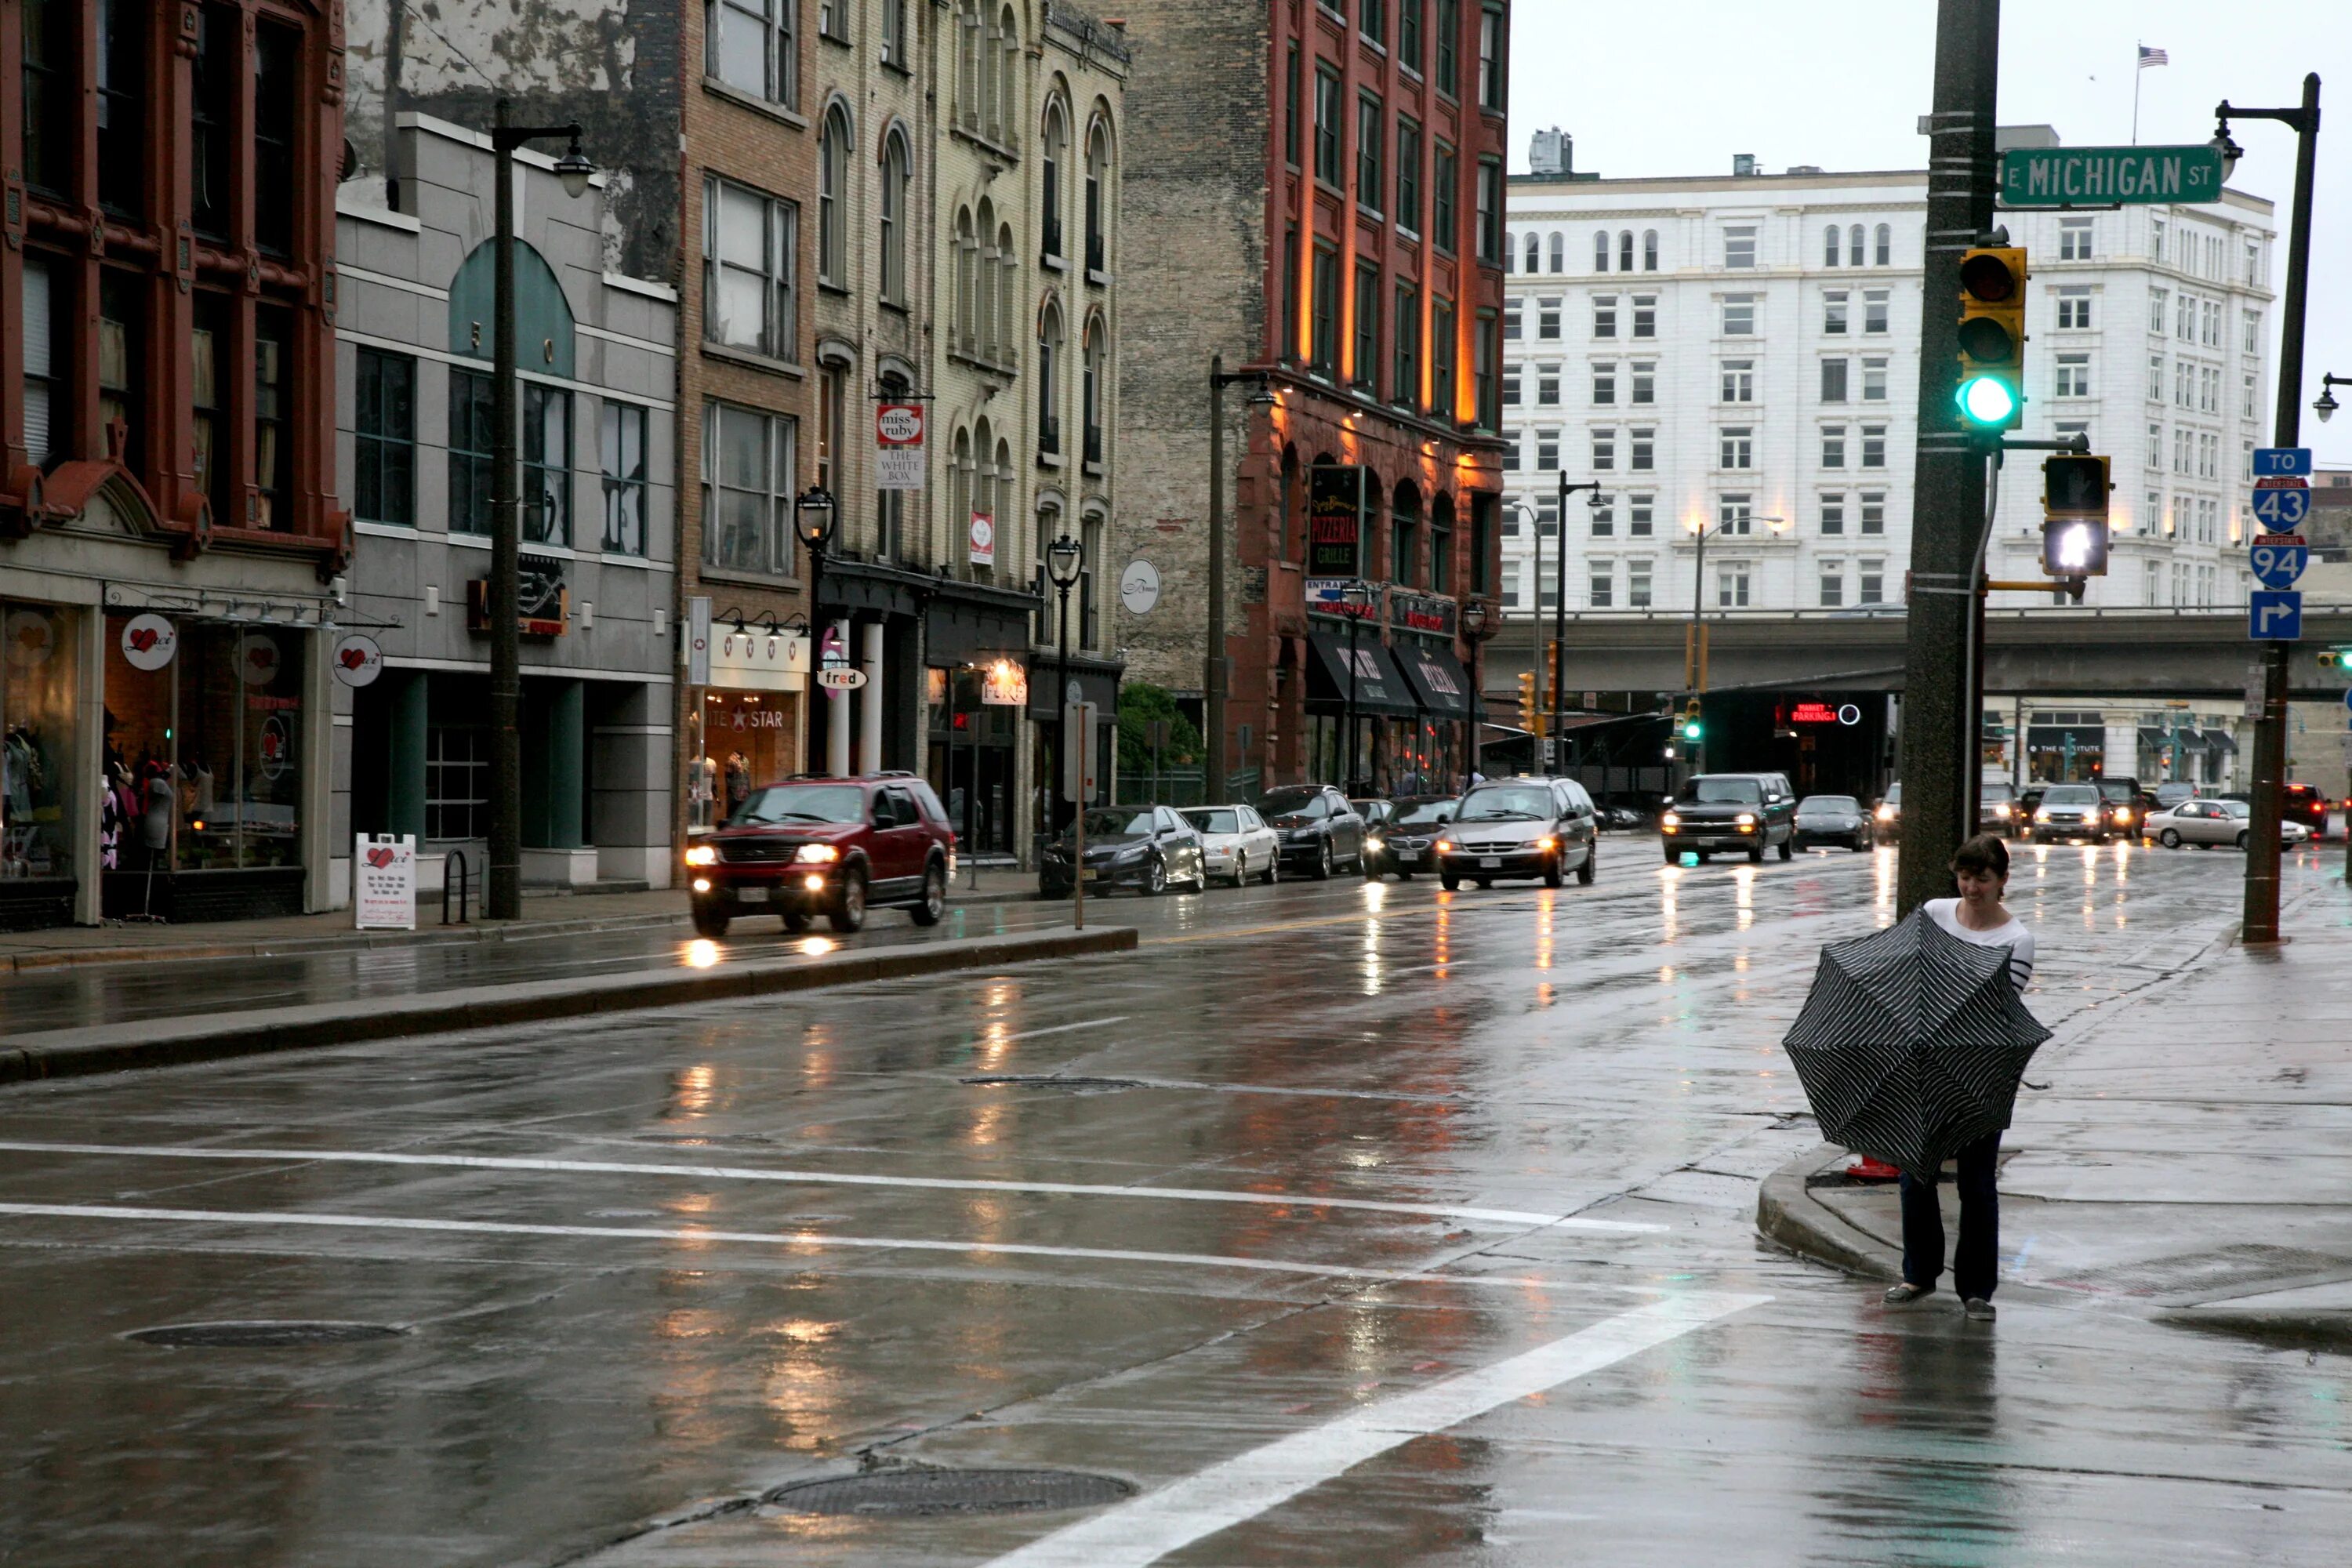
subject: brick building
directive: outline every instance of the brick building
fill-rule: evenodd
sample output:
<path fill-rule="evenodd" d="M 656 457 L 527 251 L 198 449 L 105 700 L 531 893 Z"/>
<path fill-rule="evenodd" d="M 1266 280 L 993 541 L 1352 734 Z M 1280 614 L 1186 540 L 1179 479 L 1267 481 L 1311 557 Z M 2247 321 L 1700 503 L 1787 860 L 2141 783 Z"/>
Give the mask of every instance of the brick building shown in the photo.
<path fill-rule="evenodd" d="M 1207 372 L 1213 353 L 1232 370 L 1264 371 L 1272 402 L 1230 391 L 1228 611 L 1222 648 L 1232 663 L 1225 752 L 1239 790 L 1307 778 L 1441 787 L 1467 765 L 1475 722 L 1461 609 L 1493 594 L 1498 568 L 1498 382 L 1508 15 L 1500 0 L 1268 0 L 1258 5 L 1146 0 L 1125 6 L 1136 61 L 1127 139 L 1127 230 L 1155 237 L 1129 266 L 1121 416 L 1131 522 L 1112 552 L 1151 561 L 1165 590 L 1148 616 L 1118 615 L 1131 674 L 1201 698 L 1208 542 Z M 1372 590 L 1351 674 L 1341 588 L 1359 578 Z M 1323 514 L 1310 560 L 1310 496 Z"/>
<path fill-rule="evenodd" d="M 320 646 L 352 544 L 349 520 L 334 500 L 334 190 L 343 152 L 344 60 L 337 5 L 256 0 L 153 6 L 10 0 L 0 17 L 0 926 L 54 924 L 144 911 L 183 920 L 301 911 L 334 901 L 339 836 L 329 804 L 328 660 Z"/>

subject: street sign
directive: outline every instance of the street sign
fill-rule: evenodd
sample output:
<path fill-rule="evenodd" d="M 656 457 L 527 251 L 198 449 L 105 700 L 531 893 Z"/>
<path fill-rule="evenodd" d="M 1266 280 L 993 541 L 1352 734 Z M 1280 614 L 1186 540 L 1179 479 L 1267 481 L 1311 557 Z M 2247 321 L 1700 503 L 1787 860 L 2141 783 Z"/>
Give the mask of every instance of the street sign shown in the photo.
<path fill-rule="evenodd" d="M 2309 517 L 2311 494 L 2307 489 L 2259 489 L 2251 492 L 2252 518 L 2268 532 L 2292 532 Z"/>
<path fill-rule="evenodd" d="M 2001 155 L 2000 201 L 2013 207 L 2213 202 L 2220 200 L 2224 179 L 2221 152 L 2207 143 L 2179 145 L 2011 149 Z"/>
<path fill-rule="evenodd" d="M 2281 589 L 2291 588 L 2308 565 L 2309 551 L 2301 536 L 2260 536 L 2254 542 L 2250 552 L 2251 567 L 2254 576 L 2265 588 Z"/>
<path fill-rule="evenodd" d="M 1097 704 L 1083 701 L 1067 704 L 1063 710 L 1064 759 L 1062 788 L 1064 800 L 1087 805 L 1096 800 L 1098 790 Z"/>
<path fill-rule="evenodd" d="M 2258 479 L 2277 476 L 2299 476 L 2307 478 L 2313 471 L 2312 449 L 2302 447 L 2256 447 L 2252 454 L 2252 472 Z"/>
<path fill-rule="evenodd" d="M 828 690 L 854 690 L 867 685 L 867 678 L 864 671 L 853 667 L 843 666 L 823 668 L 818 675 L 818 686 Z"/>
<path fill-rule="evenodd" d="M 2252 640 L 2299 640 L 2302 606 L 2300 593 L 2290 590 L 2260 589 L 2249 595 L 2249 636 Z"/>

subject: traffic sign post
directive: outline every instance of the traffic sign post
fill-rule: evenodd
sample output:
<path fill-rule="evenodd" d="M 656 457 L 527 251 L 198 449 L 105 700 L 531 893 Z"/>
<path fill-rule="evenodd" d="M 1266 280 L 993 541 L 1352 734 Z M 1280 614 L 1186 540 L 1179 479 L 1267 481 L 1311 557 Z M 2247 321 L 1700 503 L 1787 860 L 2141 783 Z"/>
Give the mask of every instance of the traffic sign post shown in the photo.
<path fill-rule="evenodd" d="M 2253 640 L 2288 642 L 2299 640 L 2301 633 L 2302 601 L 2299 592 L 2288 590 L 2259 589 L 2249 595 L 2249 637 Z"/>

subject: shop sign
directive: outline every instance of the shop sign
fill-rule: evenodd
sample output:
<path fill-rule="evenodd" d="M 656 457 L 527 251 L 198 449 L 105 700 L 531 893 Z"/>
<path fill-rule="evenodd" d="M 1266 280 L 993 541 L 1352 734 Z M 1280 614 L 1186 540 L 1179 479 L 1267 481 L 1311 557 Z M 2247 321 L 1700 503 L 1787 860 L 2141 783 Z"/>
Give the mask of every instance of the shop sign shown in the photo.
<path fill-rule="evenodd" d="M 50 615 L 43 610 L 19 609 L 9 613 L 5 621 L 5 660 L 10 666 L 22 669 L 35 668 L 47 662 L 57 649 L 57 632 Z"/>
<path fill-rule="evenodd" d="M 564 562 L 560 558 L 523 555 L 520 561 L 518 577 L 518 620 L 521 636 L 554 638 L 565 635 L 568 628 L 568 590 L 563 582 Z M 473 579 L 468 584 L 468 630 L 485 634 L 490 626 L 488 579 Z"/>
<path fill-rule="evenodd" d="M 1422 595 L 1397 595 L 1393 596 L 1394 624 L 1400 628 L 1453 637 L 1455 631 L 1456 607 L 1453 600 Z"/>
<path fill-rule="evenodd" d="M 126 661 L 134 668 L 144 671 L 162 669 L 171 662 L 176 651 L 177 635 L 173 622 L 160 615 L 144 613 L 134 616 L 125 624 L 121 637 L 121 651 Z"/>
<path fill-rule="evenodd" d="M 1119 591 L 1122 605 L 1129 613 L 1139 616 L 1150 614 L 1156 606 L 1160 594 L 1160 577 L 1155 566 L 1147 560 L 1139 559 L 1129 563 L 1120 575 Z"/>
<path fill-rule="evenodd" d="M 1834 724 L 1850 727 L 1859 724 L 1862 716 L 1859 707 L 1853 704 L 1832 705 L 1818 701 L 1799 701 L 1788 709 L 1788 721 L 1793 724 L 1828 725 Z"/>
<path fill-rule="evenodd" d="M 379 645 L 371 637 L 357 633 L 345 635 L 334 646 L 330 667 L 335 679 L 349 688 L 363 688 L 377 679 L 383 668 L 383 657 Z"/>
<path fill-rule="evenodd" d="M 711 685 L 712 601 L 708 595 L 693 595 L 687 599 L 686 652 L 688 685 L 698 687 Z"/>
<path fill-rule="evenodd" d="M 818 686 L 829 690 L 854 690 L 864 687 L 867 682 L 867 676 L 861 670 L 848 665 L 825 668 L 818 673 Z"/>
<path fill-rule="evenodd" d="M 1314 465 L 1309 469 L 1308 503 L 1309 537 L 1307 569 L 1311 577 L 1339 576 L 1351 578 L 1360 574 L 1360 551 L 1367 471 L 1360 466 Z"/>
<path fill-rule="evenodd" d="M 1350 606 L 1344 597 L 1345 591 L 1359 581 L 1352 577 L 1308 577 L 1305 583 L 1305 607 L 1311 612 L 1377 622 L 1380 606 L 1377 592 L 1362 606 Z"/>
<path fill-rule="evenodd" d="M 995 552 L 994 521 L 990 514 L 975 511 L 971 516 L 969 531 L 969 564 L 993 566 Z"/>
<path fill-rule="evenodd" d="M 919 490 L 924 489 L 925 412 L 919 404 L 883 403 L 877 412 L 877 488 L 883 491 Z"/>
<path fill-rule="evenodd" d="M 707 677 L 703 684 L 722 689 L 777 691 L 803 690 L 810 665 L 808 637 L 799 634 L 756 627 L 740 631 L 730 628 L 709 632 Z"/>
<path fill-rule="evenodd" d="M 267 633 L 246 633 L 239 640 L 237 671 L 240 679 L 246 686 L 257 688 L 268 686 L 279 676 L 282 667 L 282 653 L 276 639 Z"/>
<path fill-rule="evenodd" d="M 376 836 L 362 834 L 355 836 L 353 860 L 353 900 L 356 929 L 415 929 L 415 837 L 412 836 Z"/>
<path fill-rule="evenodd" d="M 982 701 L 984 706 L 1003 706 L 1025 707 L 1028 700 L 1028 677 L 1026 668 L 1014 660 L 1000 658 L 983 669 L 982 684 Z"/>

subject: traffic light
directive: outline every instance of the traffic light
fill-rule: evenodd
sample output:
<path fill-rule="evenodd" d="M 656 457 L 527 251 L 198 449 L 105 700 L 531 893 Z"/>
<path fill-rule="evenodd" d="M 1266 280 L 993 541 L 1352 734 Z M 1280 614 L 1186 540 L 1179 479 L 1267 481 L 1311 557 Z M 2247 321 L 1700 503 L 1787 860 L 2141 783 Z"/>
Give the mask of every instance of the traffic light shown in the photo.
<path fill-rule="evenodd" d="M 2322 672 L 2352 677 L 2352 648 L 2332 648 L 2319 651 L 2317 657 Z"/>
<path fill-rule="evenodd" d="M 2109 568 L 2109 458 L 2063 453 L 2044 459 L 2044 571 L 2048 575 L 2072 577 L 2105 575 Z"/>
<path fill-rule="evenodd" d="M 1686 742 L 1695 745 L 1704 741 L 1704 727 L 1700 703 L 1695 699 L 1686 703 L 1678 730 L 1679 737 Z"/>
<path fill-rule="evenodd" d="M 1532 734 L 1541 732 L 1542 712 L 1536 685 L 1536 675 L 1531 671 L 1522 671 L 1517 677 L 1521 722 L 1521 728 Z"/>
<path fill-rule="evenodd" d="M 2021 247 L 2001 246 L 1972 248 L 1964 255 L 1960 266 L 1961 306 L 1958 342 L 1961 374 L 1956 400 L 1964 426 L 1995 433 L 2020 426 L 2025 400 L 2022 383 L 2027 252 Z"/>

